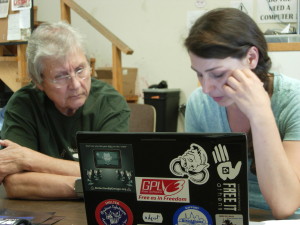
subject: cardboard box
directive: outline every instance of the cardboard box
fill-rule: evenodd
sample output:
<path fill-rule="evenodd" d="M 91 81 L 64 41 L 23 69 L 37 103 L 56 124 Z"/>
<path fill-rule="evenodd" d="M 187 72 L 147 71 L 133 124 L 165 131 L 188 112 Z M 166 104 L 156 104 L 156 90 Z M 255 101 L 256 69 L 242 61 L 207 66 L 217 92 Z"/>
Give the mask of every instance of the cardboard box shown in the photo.
<path fill-rule="evenodd" d="M 136 85 L 137 73 L 137 68 L 131 68 L 125 67 L 122 69 L 123 75 L 123 95 L 126 96 L 134 96 L 135 94 Z M 96 78 L 108 83 L 111 85 L 112 85 L 112 68 L 110 67 L 101 67 L 96 69 Z"/>

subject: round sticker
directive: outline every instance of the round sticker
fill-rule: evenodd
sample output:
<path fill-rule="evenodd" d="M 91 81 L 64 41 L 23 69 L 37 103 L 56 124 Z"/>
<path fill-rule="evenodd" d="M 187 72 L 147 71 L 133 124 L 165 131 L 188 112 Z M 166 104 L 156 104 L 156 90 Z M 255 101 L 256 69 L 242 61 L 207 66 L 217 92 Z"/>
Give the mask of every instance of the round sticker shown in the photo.
<path fill-rule="evenodd" d="M 204 209 L 198 206 L 194 205 L 186 205 L 188 206 L 183 206 L 176 211 L 173 217 L 173 224 L 175 225 L 194 224 L 201 224 L 212 225 L 212 219 L 209 213 Z"/>
<path fill-rule="evenodd" d="M 95 213 L 96 220 L 99 225 L 111 225 L 115 224 L 122 225 L 132 225 L 133 223 L 133 216 L 132 212 L 128 206 L 122 202 L 117 200 L 111 199 L 110 199 L 100 202 L 96 208 Z"/>

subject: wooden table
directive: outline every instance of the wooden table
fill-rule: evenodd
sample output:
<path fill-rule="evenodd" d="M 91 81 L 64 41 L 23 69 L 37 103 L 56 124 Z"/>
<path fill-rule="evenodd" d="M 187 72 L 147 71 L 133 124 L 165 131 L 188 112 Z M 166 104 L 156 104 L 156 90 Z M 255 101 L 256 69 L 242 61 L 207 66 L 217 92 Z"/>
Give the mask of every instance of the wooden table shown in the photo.
<path fill-rule="evenodd" d="M 65 218 L 55 224 L 60 225 L 87 225 L 86 219 L 84 201 L 40 201 L 18 200 L 10 200 L 5 198 L 5 193 L 1 184 L 0 189 L 0 208 L 4 208 L 12 210 L 24 211 L 39 212 L 56 212 L 55 215 L 58 216 L 62 216 Z M 272 216 L 270 211 L 259 210 L 255 209 L 250 209 L 250 221 L 262 221 L 275 219 Z M 300 219 L 300 215 L 297 216 L 292 219 Z"/>
<path fill-rule="evenodd" d="M 0 208 L 5 208 L 11 210 L 23 211 L 38 212 L 55 212 L 55 216 L 62 216 L 65 218 L 55 224 L 59 225 L 86 225 L 87 223 L 86 219 L 84 202 L 79 200 L 57 201 L 41 201 L 19 200 L 14 200 L 6 199 L 4 189 L 2 184 L 0 187 Z"/>
<path fill-rule="evenodd" d="M 4 208 L 12 210 L 24 211 L 39 212 L 56 212 L 55 215 L 58 216 L 62 216 L 65 218 L 55 224 L 62 225 L 85 225 L 87 224 L 86 220 L 84 204 L 82 201 L 38 201 L 18 200 L 14 200 L 0 199 L 0 208 Z"/>

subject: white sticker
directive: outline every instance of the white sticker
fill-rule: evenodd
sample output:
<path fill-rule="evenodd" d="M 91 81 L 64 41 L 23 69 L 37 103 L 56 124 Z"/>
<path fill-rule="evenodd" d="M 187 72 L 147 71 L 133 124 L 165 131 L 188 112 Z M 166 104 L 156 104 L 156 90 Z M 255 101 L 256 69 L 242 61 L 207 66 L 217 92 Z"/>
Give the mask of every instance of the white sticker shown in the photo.
<path fill-rule="evenodd" d="M 161 213 L 154 213 L 148 212 L 144 212 L 143 214 L 143 218 L 144 222 L 153 223 L 162 223 L 163 221 L 163 217 Z"/>
<path fill-rule="evenodd" d="M 154 178 L 140 177 L 136 177 L 136 192 L 138 201 L 148 201 L 163 202 L 167 202 L 190 203 L 189 187 L 189 183 L 187 179 L 165 178 Z"/>
<path fill-rule="evenodd" d="M 194 143 L 190 145 L 190 149 L 186 150 L 183 155 L 179 156 L 171 161 L 170 166 L 170 171 L 176 176 L 187 176 L 189 180 L 195 184 L 201 185 L 206 183 L 208 181 L 209 177 L 209 173 L 207 168 L 210 166 L 208 162 L 208 158 L 205 150 L 200 146 Z"/>

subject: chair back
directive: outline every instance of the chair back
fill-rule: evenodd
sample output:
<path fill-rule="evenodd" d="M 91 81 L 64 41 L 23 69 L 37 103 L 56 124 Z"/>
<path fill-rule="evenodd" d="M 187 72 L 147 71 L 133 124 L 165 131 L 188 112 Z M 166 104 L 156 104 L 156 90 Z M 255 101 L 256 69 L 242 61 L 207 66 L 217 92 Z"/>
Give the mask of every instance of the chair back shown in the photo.
<path fill-rule="evenodd" d="M 129 108 L 130 106 L 131 111 L 131 115 L 129 121 L 129 132 L 155 132 L 156 126 L 156 111 L 153 105 L 146 104 L 128 103 Z"/>

